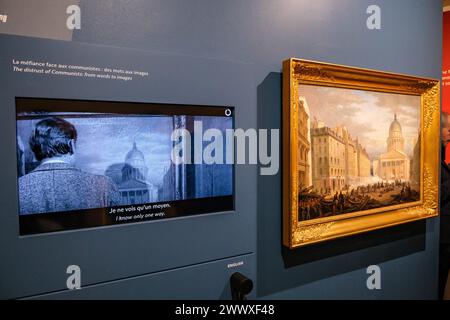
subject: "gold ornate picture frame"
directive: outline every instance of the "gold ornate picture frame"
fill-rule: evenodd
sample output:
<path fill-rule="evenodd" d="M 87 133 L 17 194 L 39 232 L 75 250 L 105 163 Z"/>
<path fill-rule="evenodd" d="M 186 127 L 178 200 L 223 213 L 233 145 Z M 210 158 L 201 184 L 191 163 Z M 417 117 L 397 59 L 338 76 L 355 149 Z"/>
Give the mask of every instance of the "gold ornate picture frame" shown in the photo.
<path fill-rule="evenodd" d="M 438 80 L 292 58 L 283 62 L 283 129 L 283 244 L 291 249 L 311 244 L 436 216 L 438 215 L 438 183 L 440 138 L 440 84 Z M 356 129 L 368 123 L 376 126 L 370 134 Z M 365 114 L 365 110 L 373 116 L 363 116 L 370 119 L 359 119 L 355 114 Z M 331 120 L 329 124 L 316 118 L 315 113 Z M 382 119 L 389 111 L 393 114 L 388 123 Z M 333 126 L 331 122 L 345 121 L 349 122 Z M 416 125 L 417 138 L 411 134 Z M 352 115 L 349 105 L 358 112 Z M 380 110 L 374 118 L 376 107 Z"/>

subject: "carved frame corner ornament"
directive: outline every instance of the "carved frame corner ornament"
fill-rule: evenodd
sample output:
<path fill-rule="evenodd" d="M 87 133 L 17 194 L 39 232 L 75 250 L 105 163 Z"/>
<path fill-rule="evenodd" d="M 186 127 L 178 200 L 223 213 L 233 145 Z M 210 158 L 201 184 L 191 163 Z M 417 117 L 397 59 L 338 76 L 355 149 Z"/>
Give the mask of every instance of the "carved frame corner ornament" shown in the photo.
<path fill-rule="evenodd" d="M 292 249 L 311 244 L 396 225 L 437 216 L 438 212 L 438 197 L 440 133 L 440 84 L 438 80 L 339 65 L 291 58 L 283 62 L 283 110 L 282 114 L 283 168 L 282 176 L 283 180 L 283 244 Z M 420 201 L 407 203 L 341 215 L 302 221 L 298 221 L 299 193 L 297 162 L 299 103 L 299 85 L 311 85 L 401 94 L 421 96 L 420 161 Z"/>

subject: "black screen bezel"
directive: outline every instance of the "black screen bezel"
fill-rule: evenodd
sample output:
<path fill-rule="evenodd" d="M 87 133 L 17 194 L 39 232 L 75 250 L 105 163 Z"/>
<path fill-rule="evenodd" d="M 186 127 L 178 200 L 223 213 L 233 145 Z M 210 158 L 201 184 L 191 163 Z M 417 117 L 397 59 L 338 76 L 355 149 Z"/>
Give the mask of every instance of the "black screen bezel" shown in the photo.
<path fill-rule="evenodd" d="M 170 202 L 171 207 L 164 210 L 166 216 L 140 220 L 115 221 L 115 216 L 107 213 L 112 207 L 45 213 L 20 215 L 18 211 L 20 236 L 58 232 L 69 230 L 80 230 L 108 226 L 119 226 L 131 223 L 140 223 L 165 220 L 173 218 L 195 216 L 221 212 L 227 213 L 235 211 L 235 165 L 232 163 L 232 195 L 161 202 L 147 204 L 156 205 Z M 106 116 L 143 115 L 156 115 L 167 116 L 176 115 L 199 116 L 215 116 L 232 117 L 232 129 L 235 129 L 235 106 L 224 106 L 154 103 L 140 102 L 93 100 L 15 97 L 16 111 L 16 122 L 28 118 L 39 118 L 38 112 L 43 112 L 43 118 L 46 113 L 70 112 L 79 113 L 93 113 L 89 116 L 95 117 L 97 112 L 102 117 Z M 35 113 L 35 115 L 24 116 L 20 113 Z M 18 194 L 19 190 L 17 184 L 17 203 L 19 207 Z M 131 206 L 115 206 L 116 209 Z M 17 125 L 16 127 L 16 149 L 17 145 Z M 226 115 L 227 110 L 231 111 L 231 115 Z M 134 205 L 139 206 L 144 204 Z"/>

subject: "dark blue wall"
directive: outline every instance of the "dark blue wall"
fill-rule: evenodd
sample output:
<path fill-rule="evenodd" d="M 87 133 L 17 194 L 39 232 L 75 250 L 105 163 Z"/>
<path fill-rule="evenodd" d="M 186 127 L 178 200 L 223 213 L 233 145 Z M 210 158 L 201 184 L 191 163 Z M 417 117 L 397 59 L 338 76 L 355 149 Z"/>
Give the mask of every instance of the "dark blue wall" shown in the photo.
<path fill-rule="evenodd" d="M 185 57 L 188 62 L 200 58 L 223 60 L 231 64 L 245 64 L 246 80 L 250 71 L 250 81 L 242 81 L 243 87 L 236 89 L 252 93 L 254 105 L 243 106 L 247 124 L 258 123 L 259 128 L 281 128 L 281 62 L 286 58 L 295 57 L 435 78 L 441 78 L 442 4 L 440 0 L 247 0 L 137 0 L 131 1 L 81 0 L 82 29 L 73 33 L 73 40 L 92 44 L 134 48 L 166 54 L 178 54 L 178 59 Z M 261 298 L 329 298 L 333 299 L 354 298 L 378 299 L 403 298 L 432 299 L 437 297 L 438 218 L 304 248 L 291 252 L 281 247 L 281 175 L 258 178 L 257 185 L 257 224 L 247 230 L 249 234 L 257 233 L 256 253 L 257 267 L 257 295 Z M 137 285 L 135 280 L 111 283 L 111 297 L 119 297 L 136 287 L 135 296 L 142 291 L 142 297 L 159 297 L 145 294 L 146 286 Z M 382 290 L 369 291 L 366 287 L 366 267 L 372 264 L 380 265 L 382 272 Z M 381 7 L 382 29 L 374 31 L 366 29 L 366 8 L 374 3 Z M 141 88 L 129 88 L 127 92 L 118 90 L 115 94 L 119 99 L 133 99 L 133 91 L 141 94 L 141 99 L 150 99 Z M 201 102 L 221 103 L 209 95 L 208 99 L 197 98 Z M 161 95 L 154 89 L 156 96 L 167 96 L 168 88 L 161 88 Z M 198 75 L 192 73 L 192 79 L 201 84 L 209 79 L 195 80 Z M 193 93 L 178 96 L 196 100 Z M 109 291 L 108 284 L 102 284 L 103 292 Z M 228 88 L 233 91 L 237 87 L 230 83 Z M 253 194 L 248 194 L 249 200 L 255 200 Z M 227 75 L 232 82 L 236 75 Z M 252 191 L 256 181 L 250 181 Z M 221 97 L 228 87 L 225 83 Z M 254 205 L 255 201 L 242 206 Z M 253 249 L 252 244 L 244 246 Z"/>
<path fill-rule="evenodd" d="M 317 0 L 313 1 L 303 0 L 150 0 L 117 1 L 99 0 L 81 0 L 82 29 L 74 33 L 73 40 L 93 43 L 128 47 L 245 62 L 254 63 L 257 83 L 261 83 L 269 72 L 279 72 L 282 60 L 291 57 L 296 57 L 419 75 L 439 78 L 441 74 L 441 58 L 442 2 L 438 0 Z M 373 3 L 379 5 L 382 11 L 382 30 L 372 32 L 366 28 L 366 8 Z"/>

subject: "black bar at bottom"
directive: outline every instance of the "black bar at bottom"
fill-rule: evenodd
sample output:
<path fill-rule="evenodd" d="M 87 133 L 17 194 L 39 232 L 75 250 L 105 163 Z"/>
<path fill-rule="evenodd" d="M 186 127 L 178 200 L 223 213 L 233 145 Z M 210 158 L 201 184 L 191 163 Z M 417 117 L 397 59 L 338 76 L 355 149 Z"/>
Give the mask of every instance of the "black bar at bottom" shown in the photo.
<path fill-rule="evenodd" d="M 75 211 L 22 215 L 19 216 L 20 228 L 20 235 L 27 235 L 68 230 L 120 224 L 141 222 L 142 221 L 158 220 L 176 217 L 186 216 L 234 210 L 234 200 L 232 195 L 225 196 L 163 202 L 122 206 L 107 208 L 100 208 Z"/>

